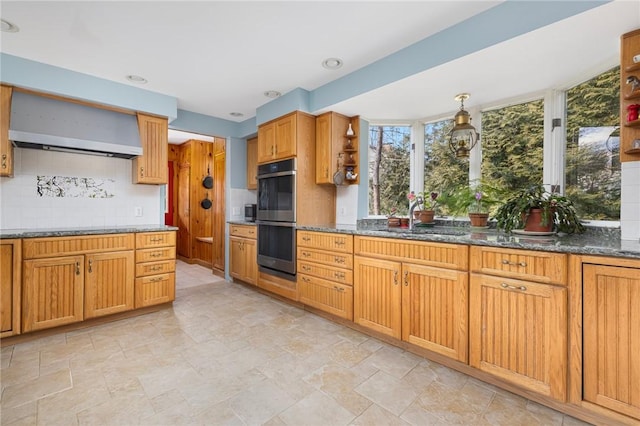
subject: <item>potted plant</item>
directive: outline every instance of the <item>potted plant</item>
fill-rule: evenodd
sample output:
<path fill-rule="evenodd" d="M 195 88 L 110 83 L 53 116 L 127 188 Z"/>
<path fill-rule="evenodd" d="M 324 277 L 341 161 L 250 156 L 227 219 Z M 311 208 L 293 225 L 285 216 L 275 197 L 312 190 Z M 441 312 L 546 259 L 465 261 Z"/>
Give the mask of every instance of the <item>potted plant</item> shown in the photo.
<path fill-rule="evenodd" d="M 417 201 L 418 197 L 422 199 L 420 203 L 413 209 L 414 218 L 422 223 L 432 223 L 434 220 L 435 210 L 438 205 L 438 192 L 429 192 L 425 191 L 417 194 L 412 190 L 407 196 L 410 203 L 410 205 Z"/>
<path fill-rule="evenodd" d="M 472 227 L 486 227 L 488 221 L 490 208 L 497 203 L 494 192 L 488 185 L 478 184 L 469 186 L 459 186 L 449 191 L 442 197 L 449 210 L 452 215 L 468 214 Z"/>
<path fill-rule="evenodd" d="M 539 183 L 511 194 L 503 205 L 498 208 L 494 217 L 497 221 L 497 227 L 507 232 L 515 230 L 523 230 L 529 232 L 549 232 L 582 233 L 585 229 L 579 219 L 573 203 L 567 198 L 559 194 L 549 192 Z"/>

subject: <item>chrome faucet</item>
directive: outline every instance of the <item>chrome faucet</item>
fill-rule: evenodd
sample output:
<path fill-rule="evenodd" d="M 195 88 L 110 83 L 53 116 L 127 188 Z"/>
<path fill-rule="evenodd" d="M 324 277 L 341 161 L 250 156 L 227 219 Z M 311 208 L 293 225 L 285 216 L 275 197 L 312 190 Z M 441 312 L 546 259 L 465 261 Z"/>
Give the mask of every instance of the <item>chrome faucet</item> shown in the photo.
<path fill-rule="evenodd" d="M 413 212 L 416 207 L 422 204 L 423 204 L 423 199 L 421 196 L 417 196 L 414 202 L 410 207 L 409 212 L 409 230 L 412 230 L 414 226 L 414 219 Z"/>

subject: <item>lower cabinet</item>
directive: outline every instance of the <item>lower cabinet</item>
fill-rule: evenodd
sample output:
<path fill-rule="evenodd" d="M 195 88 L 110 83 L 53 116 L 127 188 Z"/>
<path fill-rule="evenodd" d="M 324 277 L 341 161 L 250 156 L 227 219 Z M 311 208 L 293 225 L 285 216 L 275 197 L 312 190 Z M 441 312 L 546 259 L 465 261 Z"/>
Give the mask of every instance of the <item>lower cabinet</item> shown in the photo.
<path fill-rule="evenodd" d="M 256 237 L 257 227 L 253 225 L 234 225 L 230 225 L 230 237 L 229 241 L 230 245 L 229 275 L 237 279 L 250 284 L 257 285 L 257 256 Z"/>
<path fill-rule="evenodd" d="M 134 309 L 134 251 L 130 251 L 94 254 L 85 256 L 84 317 L 85 319 L 102 316 Z"/>
<path fill-rule="evenodd" d="M 136 250 L 135 254 L 136 272 L 134 295 L 134 308 L 140 308 L 175 301 L 175 270 L 176 248 L 176 231 L 164 231 L 162 232 L 145 232 L 136 234 Z"/>
<path fill-rule="evenodd" d="M 21 239 L 0 239 L 0 337 L 6 337 L 19 334 L 21 329 L 21 308 L 22 256 Z"/>

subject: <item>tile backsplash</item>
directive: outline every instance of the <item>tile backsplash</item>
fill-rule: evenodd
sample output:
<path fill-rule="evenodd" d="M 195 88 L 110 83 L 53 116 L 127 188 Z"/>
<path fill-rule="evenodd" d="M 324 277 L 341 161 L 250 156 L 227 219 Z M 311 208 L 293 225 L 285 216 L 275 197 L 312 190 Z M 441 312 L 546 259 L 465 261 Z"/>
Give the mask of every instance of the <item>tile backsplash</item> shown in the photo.
<path fill-rule="evenodd" d="M 0 229 L 29 229 L 157 224 L 163 223 L 163 213 L 162 186 L 132 184 L 131 160 L 65 153 L 15 148 L 14 153 L 14 178 L 0 178 Z"/>

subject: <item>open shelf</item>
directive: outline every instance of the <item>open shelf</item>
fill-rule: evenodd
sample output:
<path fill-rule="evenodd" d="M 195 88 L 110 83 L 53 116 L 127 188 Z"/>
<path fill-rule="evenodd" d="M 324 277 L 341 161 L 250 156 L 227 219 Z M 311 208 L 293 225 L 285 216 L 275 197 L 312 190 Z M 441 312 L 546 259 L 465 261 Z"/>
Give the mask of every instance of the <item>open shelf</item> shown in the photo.
<path fill-rule="evenodd" d="M 633 149 L 624 150 L 625 155 L 626 154 L 635 155 L 640 155 L 640 148 L 631 148 Z"/>

